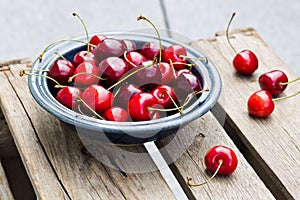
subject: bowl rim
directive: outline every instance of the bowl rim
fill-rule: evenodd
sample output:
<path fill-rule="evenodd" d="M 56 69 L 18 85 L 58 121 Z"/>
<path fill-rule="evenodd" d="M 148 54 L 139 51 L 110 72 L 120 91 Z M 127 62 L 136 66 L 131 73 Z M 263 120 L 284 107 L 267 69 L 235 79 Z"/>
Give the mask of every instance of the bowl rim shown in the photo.
<path fill-rule="evenodd" d="M 30 92 L 39 105 L 47 111 L 59 119 L 67 123 L 78 127 L 96 131 L 119 133 L 136 133 L 149 130 L 152 131 L 160 131 L 165 129 L 176 128 L 186 124 L 200 117 L 211 109 L 216 103 L 220 95 L 222 87 L 221 77 L 216 67 L 208 58 L 208 63 L 201 61 L 196 61 L 196 67 L 203 79 L 203 88 L 209 87 L 209 91 L 202 94 L 193 105 L 189 107 L 182 116 L 178 113 L 170 116 L 155 120 L 132 122 L 117 122 L 95 119 L 81 114 L 67 108 L 58 102 L 50 92 L 47 86 L 47 81 L 45 77 L 30 75 L 28 78 L 28 84 Z M 66 41 L 55 45 L 48 49 L 44 56 L 43 60 L 40 62 L 38 58 L 33 62 L 32 69 L 49 69 L 52 64 L 59 56 L 53 53 L 55 52 L 59 52 L 63 55 L 75 48 L 86 46 L 84 43 L 74 43 L 71 40 L 79 40 L 86 41 L 86 36 L 80 36 L 69 39 L 70 41 Z M 145 42 L 155 40 L 158 38 L 148 33 L 134 32 L 114 31 L 112 32 L 101 32 L 104 36 L 120 39 L 140 40 Z M 200 52 L 189 45 L 167 37 L 161 37 L 161 39 L 163 46 L 176 43 L 185 47 L 189 56 L 197 57 L 206 56 L 201 52 Z M 91 36 L 98 33 L 92 33 Z"/>

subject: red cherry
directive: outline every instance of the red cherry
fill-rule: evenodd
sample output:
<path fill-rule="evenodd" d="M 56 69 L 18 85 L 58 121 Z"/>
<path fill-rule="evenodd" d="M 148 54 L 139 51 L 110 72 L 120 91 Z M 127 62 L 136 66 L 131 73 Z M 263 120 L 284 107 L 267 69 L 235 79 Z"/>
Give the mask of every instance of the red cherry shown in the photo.
<path fill-rule="evenodd" d="M 248 100 L 248 109 L 249 113 L 256 117 L 266 117 L 270 115 L 273 112 L 275 105 L 273 101 L 272 96 L 268 91 L 264 90 L 259 90 L 252 94 Z"/>
<path fill-rule="evenodd" d="M 148 93 L 141 93 L 137 94 L 131 98 L 128 104 L 128 111 L 133 121 L 144 121 L 153 119 L 154 116 L 157 117 L 156 112 L 151 111 L 148 109 L 152 107 L 156 107 L 157 104 L 158 106 L 158 101 L 152 94 Z"/>
<path fill-rule="evenodd" d="M 69 77 L 70 77 L 74 74 L 75 68 L 73 64 L 69 61 L 64 59 L 59 59 L 55 61 L 49 70 L 48 75 L 50 77 L 54 79 L 61 84 L 67 84 L 68 82 Z"/>
<path fill-rule="evenodd" d="M 176 77 L 177 77 L 184 73 L 192 74 L 192 72 L 188 69 L 183 69 L 176 71 L 175 76 Z"/>
<path fill-rule="evenodd" d="M 105 119 L 110 121 L 125 122 L 129 120 L 129 116 L 126 110 L 120 107 L 112 107 L 107 110 L 106 110 L 102 116 Z"/>
<path fill-rule="evenodd" d="M 116 96 L 115 99 L 116 104 L 119 106 L 127 109 L 129 100 L 135 95 L 143 92 L 138 86 L 131 84 L 125 84 L 125 85 L 121 87 Z"/>
<path fill-rule="evenodd" d="M 81 90 L 75 87 L 71 86 L 67 86 L 59 90 L 59 91 L 56 96 L 56 99 L 62 104 L 68 108 L 73 110 L 77 110 L 78 104 L 78 97 L 81 97 L 82 95 L 82 94 Z"/>
<path fill-rule="evenodd" d="M 77 67 L 74 73 L 74 84 L 77 85 L 88 85 L 95 84 L 99 82 L 99 79 L 95 76 L 98 76 L 98 70 L 97 66 L 93 63 L 89 62 L 83 62 Z M 92 74 L 94 75 L 91 75 Z"/>
<path fill-rule="evenodd" d="M 233 61 L 233 65 L 237 72 L 244 75 L 251 75 L 258 67 L 258 60 L 256 56 L 252 51 L 248 50 L 243 50 L 234 57 Z"/>
<path fill-rule="evenodd" d="M 98 45 L 100 43 L 104 40 L 108 38 L 104 35 L 100 34 L 95 34 L 97 35 L 93 35 L 90 39 L 89 43 L 94 45 Z M 94 48 L 89 49 L 91 50 Z"/>
<path fill-rule="evenodd" d="M 144 68 L 136 73 L 133 77 L 132 80 L 136 85 L 142 86 L 146 88 L 151 89 L 162 83 L 162 74 L 157 64 L 153 64 L 153 61 L 145 61 L 147 62 L 143 62 L 142 65 L 138 66 L 136 69 L 138 70 L 142 68 Z"/>
<path fill-rule="evenodd" d="M 96 111 L 98 113 L 102 113 L 109 109 L 112 105 L 114 101 L 114 98 L 112 93 L 103 87 L 99 85 L 93 84 L 95 85 L 91 85 L 87 88 L 85 90 L 82 95 L 82 99 L 84 102 L 83 104 L 86 109 L 88 107 L 84 104 L 86 104 L 92 109 Z"/>
<path fill-rule="evenodd" d="M 215 172 L 220 164 L 220 162 L 222 162 L 219 170 L 217 173 L 223 175 L 228 175 L 234 172 L 237 166 L 238 162 L 237 156 L 231 148 L 224 146 L 219 145 L 211 148 L 206 154 L 204 159 L 207 169 L 213 172 Z"/>
<path fill-rule="evenodd" d="M 110 83 L 112 84 L 117 82 L 128 70 L 129 72 L 129 67 L 121 58 L 115 57 L 108 57 L 100 62 L 99 65 L 99 74 Z"/>
<path fill-rule="evenodd" d="M 135 51 L 126 53 L 124 60 L 125 60 L 128 65 L 129 67 L 130 65 L 130 69 L 132 69 L 140 65 L 147 60 L 146 57 L 144 57 L 141 53 L 137 52 L 133 52 Z"/>
<path fill-rule="evenodd" d="M 162 76 L 162 83 L 163 85 L 167 85 L 172 82 L 175 78 L 175 72 L 173 67 L 169 64 L 165 62 L 161 62 L 159 66 Z"/>
<path fill-rule="evenodd" d="M 288 85 L 280 85 L 280 83 L 286 83 L 288 82 L 288 78 L 284 72 L 280 70 L 273 70 L 260 75 L 259 80 L 259 84 L 262 90 L 266 90 L 271 93 L 272 96 L 275 97 L 279 95 L 284 91 L 287 86 Z"/>
<path fill-rule="evenodd" d="M 73 59 L 73 63 L 76 67 L 83 62 L 91 62 L 95 64 L 96 66 L 98 63 L 98 62 L 94 54 L 90 52 L 86 51 L 78 51 L 80 52 L 76 53 Z"/>
<path fill-rule="evenodd" d="M 126 50 L 126 46 L 120 41 L 115 39 L 109 38 L 108 38 L 103 41 L 99 43 L 94 51 L 97 58 L 100 62 L 104 59 L 110 57 L 119 57 L 123 55 Z"/>
<path fill-rule="evenodd" d="M 136 51 L 137 50 L 136 43 L 134 41 L 130 40 L 121 40 L 121 41 L 124 45 L 126 47 L 126 51 L 129 52 Z"/>
<path fill-rule="evenodd" d="M 160 47 L 159 43 L 155 42 L 149 42 L 145 43 L 142 47 L 141 46 L 140 53 L 143 55 L 148 59 L 153 60 L 155 56 L 158 60 L 160 53 Z M 162 48 L 162 52 L 163 54 L 163 50 Z"/>
<path fill-rule="evenodd" d="M 169 108 L 174 107 L 174 101 L 176 104 L 177 100 L 177 98 L 174 89 L 166 85 L 160 85 L 162 86 L 158 86 L 154 89 L 151 92 L 152 95 L 157 98 L 159 104 L 165 108 Z"/>
<path fill-rule="evenodd" d="M 176 44 L 174 44 L 168 47 L 168 48 L 164 50 L 163 55 L 163 61 L 169 63 L 170 63 L 170 59 L 172 61 L 174 68 L 178 70 L 183 69 L 185 68 L 187 61 L 185 56 L 187 56 L 187 52 L 185 48 L 183 46 Z"/>

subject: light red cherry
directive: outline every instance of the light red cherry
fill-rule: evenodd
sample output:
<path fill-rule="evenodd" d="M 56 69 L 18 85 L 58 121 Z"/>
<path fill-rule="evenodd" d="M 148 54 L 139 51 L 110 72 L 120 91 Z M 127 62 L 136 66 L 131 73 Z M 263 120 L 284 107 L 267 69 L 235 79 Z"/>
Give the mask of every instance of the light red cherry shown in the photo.
<path fill-rule="evenodd" d="M 82 94 L 81 90 L 75 87 L 71 86 L 66 86 L 59 90 L 59 91 L 56 95 L 56 99 L 63 105 L 72 110 L 77 110 L 78 104 L 78 97 L 81 97 L 82 95 Z"/>
<path fill-rule="evenodd" d="M 76 67 L 80 64 L 84 62 L 91 62 L 95 64 L 96 66 L 98 63 L 98 62 L 94 54 L 88 51 L 82 50 L 84 51 L 80 51 L 76 53 L 73 59 L 73 63 Z"/>
<path fill-rule="evenodd" d="M 162 83 L 163 85 L 167 85 L 171 83 L 175 78 L 175 71 L 173 67 L 168 63 L 164 62 L 161 62 L 159 66 L 162 76 Z"/>
<path fill-rule="evenodd" d="M 269 116 L 273 111 L 275 107 L 275 105 L 273 101 L 272 96 L 268 91 L 264 90 L 260 90 L 255 92 L 249 97 L 247 105 L 248 105 L 248 110 L 251 115 L 262 118 Z"/>
<path fill-rule="evenodd" d="M 176 102 L 178 101 L 176 96 L 175 91 L 172 87 L 165 85 L 160 85 L 153 89 L 151 92 L 152 95 L 157 98 L 158 102 L 161 106 L 165 108 L 169 108 L 174 107 Z"/>
<path fill-rule="evenodd" d="M 75 85 L 88 85 L 95 84 L 99 82 L 99 78 L 97 77 L 99 73 L 98 68 L 94 63 L 90 62 L 82 62 L 75 70 L 73 78 L 74 84 Z"/>
<path fill-rule="evenodd" d="M 120 107 L 112 107 L 110 108 L 103 113 L 102 117 L 106 120 L 120 122 L 124 122 L 129 121 L 129 116 L 126 110 Z"/>
<path fill-rule="evenodd" d="M 258 66 L 258 59 L 254 53 L 252 51 L 248 50 L 243 50 L 234 57 L 233 61 L 233 65 L 237 72 L 243 75 L 250 75 L 257 70 Z"/>
<path fill-rule="evenodd" d="M 139 52 L 131 51 L 133 52 L 129 52 L 125 54 L 125 58 L 124 59 L 130 68 L 131 69 L 133 69 L 142 64 L 143 62 L 147 61 L 147 58 L 140 53 Z"/>
<path fill-rule="evenodd" d="M 175 69 L 177 70 L 184 69 L 186 65 L 187 61 L 186 57 L 187 55 L 187 53 L 186 48 L 181 45 L 175 44 L 173 44 L 164 50 L 163 55 L 163 61 L 168 63 L 172 62 Z"/>

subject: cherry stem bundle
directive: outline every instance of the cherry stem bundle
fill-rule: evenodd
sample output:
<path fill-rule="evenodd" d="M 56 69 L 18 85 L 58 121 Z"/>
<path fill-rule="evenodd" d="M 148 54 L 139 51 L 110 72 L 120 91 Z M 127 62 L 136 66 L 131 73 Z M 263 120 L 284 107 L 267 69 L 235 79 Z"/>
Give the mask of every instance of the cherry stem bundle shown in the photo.
<path fill-rule="evenodd" d="M 231 17 L 229 22 L 227 26 L 226 33 L 226 38 L 230 46 L 233 50 L 235 53 L 236 55 L 237 53 L 237 52 L 231 43 L 229 39 L 229 28 L 232 21 L 236 13 L 234 12 Z"/>
<path fill-rule="evenodd" d="M 187 180 L 187 184 L 192 187 L 201 186 L 207 184 L 212 180 L 214 179 L 214 178 L 218 173 L 223 163 L 223 160 L 219 160 L 217 169 L 216 170 L 212 176 L 208 179 L 205 181 L 201 183 L 198 183 L 196 184 L 192 182 L 192 178 L 189 178 L 188 176 Z"/>

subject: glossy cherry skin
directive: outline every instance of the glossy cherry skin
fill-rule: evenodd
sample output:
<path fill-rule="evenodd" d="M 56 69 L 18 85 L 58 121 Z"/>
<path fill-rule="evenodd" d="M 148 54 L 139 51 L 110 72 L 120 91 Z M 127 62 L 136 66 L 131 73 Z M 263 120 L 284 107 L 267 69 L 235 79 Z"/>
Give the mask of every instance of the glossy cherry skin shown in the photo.
<path fill-rule="evenodd" d="M 94 54 L 90 52 L 86 51 L 80 51 L 76 53 L 73 59 L 73 63 L 76 67 L 80 64 L 84 62 L 91 62 L 95 64 L 96 66 L 98 63 L 98 62 Z"/>
<path fill-rule="evenodd" d="M 125 62 L 129 65 L 131 70 L 132 69 L 140 65 L 144 62 L 147 61 L 147 58 L 142 55 L 142 54 L 138 52 L 133 51 L 131 52 L 126 53 L 125 58 L 126 56 L 126 60 L 124 57 Z"/>
<path fill-rule="evenodd" d="M 56 95 L 56 99 L 63 105 L 72 110 L 77 110 L 78 104 L 78 97 L 81 97 L 82 95 L 82 94 L 81 90 L 75 87 L 71 86 L 67 86 L 63 88 L 59 90 L 59 91 Z"/>
<path fill-rule="evenodd" d="M 129 72 L 129 67 L 126 62 L 124 62 L 121 58 L 117 57 L 108 57 L 100 62 L 98 67 L 99 73 L 102 78 L 107 79 L 104 81 L 107 81 L 112 84 L 117 82 L 128 70 Z"/>
<path fill-rule="evenodd" d="M 54 79 L 61 84 L 67 84 L 68 82 L 69 77 L 70 77 L 74 74 L 75 70 L 75 68 L 73 64 L 69 61 L 64 59 L 59 59 L 55 61 L 49 70 L 48 75 L 50 77 Z"/>
<path fill-rule="evenodd" d="M 103 87 L 99 85 L 93 84 L 86 88 L 82 95 L 82 98 L 85 103 L 91 108 L 95 111 L 100 114 L 111 108 L 114 101 L 114 97 L 112 93 Z M 87 106 L 83 103 L 83 106 L 88 110 Z"/>
<path fill-rule="evenodd" d="M 251 75 L 253 72 L 257 70 L 258 66 L 258 60 L 256 56 L 252 51 L 248 50 L 243 50 L 234 57 L 233 61 L 233 65 L 237 72 L 243 75 Z"/>
<path fill-rule="evenodd" d="M 126 84 L 122 86 L 115 97 L 115 101 L 118 106 L 122 107 L 127 109 L 129 100 L 135 95 L 143 92 L 144 91 L 137 86 L 133 84 Z"/>
<path fill-rule="evenodd" d="M 180 57 L 183 56 L 187 56 L 187 52 L 185 48 L 185 47 L 182 46 L 177 44 L 174 44 L 168 47 L 168 48 L 164 50 L 163 55 L 163 61 L 169 63 L 170 63 L 170 59 L 172 61 L 173 65 L 176 70 L 184 69 L 186 65 L 185 65 L 187 62 L 186 57 Z"/>
<path fill-rule="evenodd" d="M 167 85 L 171 83 L 173 80 L 174 82 L 175 76 L 175 71 L 173 67 L 169 64 L 165 62 L 161 62 L 159 66 L 162 76 L 162 83 L 163 85 Z"/>
<path fill-rule="evenodd" d="M 286 74 L 283 71 L 279 70 L 273 70 L 266 73 L 260 75 L 259 80 L 259 84 L 262 90 L 266 90 L 271 93 L 272 96 L 275 97 L 279 95 L 284 91 L 287 86 L 288 85 L 280 85 L 280 83 L 284 83 L 288 82 L 288 78 Z"/>
<path fill-rule="evenodd" d="M 256 117 L 260 117 L 261 118 L 269 116 L 273 111 L 275 107 L 275 105 L 272 99 L 272 95 L 267 91 L 265 90 L 260 90 L 258 91 L 257 91 L 250 96 L 248 100 L 248 110 L 250 114 Z"/>
<path fill-rule="evenodd" d="M 120 107 L 112 107 L 110 108 L 103 113 L 102 117 L 105 119 L 110 121 L 123 122 L 129 121 L 129 116 L 126 110 Z"/>
<path fill-rule="evenodd" d="M 74 80 L 74 85 L 88 85 L 95 84 L 99 82 L 99 80 L 96 76 L 98 76 L 98 68 L 94 63 L 88 62 L 82 62 L 75 70 L 74 75 L 80 73 L 88 73 L 86 74 L 80 74 L 74 77 L 73 82 Z M 89 74 L 94 74 L 92 75 Z"/>
<path fill-rule="evenodd" d="M 228 147 L 220 145 L 219 145 L 212 147 L 206 154 L 204 160 L 206 166 L 209 171 L 215 172 L 217 169 L 220 161 L 222 161 L 222 164 L 218 172 L 218 174 L 223 175 L 227 175 L 232 174 L 235 170 L 238 164 L 238 160 L 236 155 L 232 149 Z"/>
<path fill-rule="evenodd" d="M 175 76 L 176 77 L 177 77 L 184 73 L 192 74 L 192 72 L 188 69 L 183 69 L 176 71 Z"/>
<path fill-rule="evenodd" d="M 165 85 L 160 85 L 153 89 L 151 92 L 152 95 L 157 98 L 158 102 L 162 107 L 166 108 L 170 108 L 175 106 L 174 103 L 175 102 L 176 104 L 177 100 L 177 97 L 175 93 L 175 91 L 172 87 Z M 173 98 L 174 102 L 172 101 Z"/>
<path fill-rule="evenodd" d="M 156 117 L 157 119 L 157 112 L 150 111 L 148 108 L 151 107 L 157 107 L 158 103 L 158 100 L 152 94 L 143 92 L 143 93 L 136 94 L 136 95 L 131 98 L 128 104 L 128 111 L 133 121 L 144 121 L 153 119 L 153 117 Z"/>
<path fill-rule="evenodd" d="M 99 62 L 100 62 L 104 59 L 110 57 L 119 57 L 123 55 L 126 50 L 126 47 L 123 42 L 120 41 L 112 38 L 107 38 L 98 44 L 96 48 L 93 52 L 94 52 Z"/>
<path fill-rule="evenodd" d="M 160 51 L 160 47 L 159 43 L 155 42 L 149 42 L 145 43 L 142 47 L 141 46 L 140 53 L 143 55 L 148 59 L 153 60 L 155 56 L 158 60 L 159 59 Z M 162 50 L 162 55 L 163 53 L 163 48 Z"/>
<path fill-rule="evenodd" d="M 150 61 L 145 61 L 147 62 L 143 62 L 142 65 L 139 66 L 135 69 L 137 70 L 141 68 L 144 68 L 136 73 L 133 77 L 132 80 L 135 84 L 141 87 L 144 87 L 148 89 L 152 89 L 158 85 L 160 85 L 162 82 L 162 74 L 157 64 L 151 64 L 154 62 Z M 143 67 L 147 66 L 146 68 Z"/>
<path fill-rule="evenodd" d="M 136 43 L 134 41 L 130 40 L 121 40 L 121 41 L 124 45 L 126 47 L 126 51 L 128 52 L 132 52 L 137 50 Z"/>
<path fill-rule="evenodd" d="M 97 35 L 93 35 L 90 39 L 89 43 L 95 45 L 97 45 L 106 39 L 108 38 L 104 35 L 102 34 L 95 34 Z"/>

